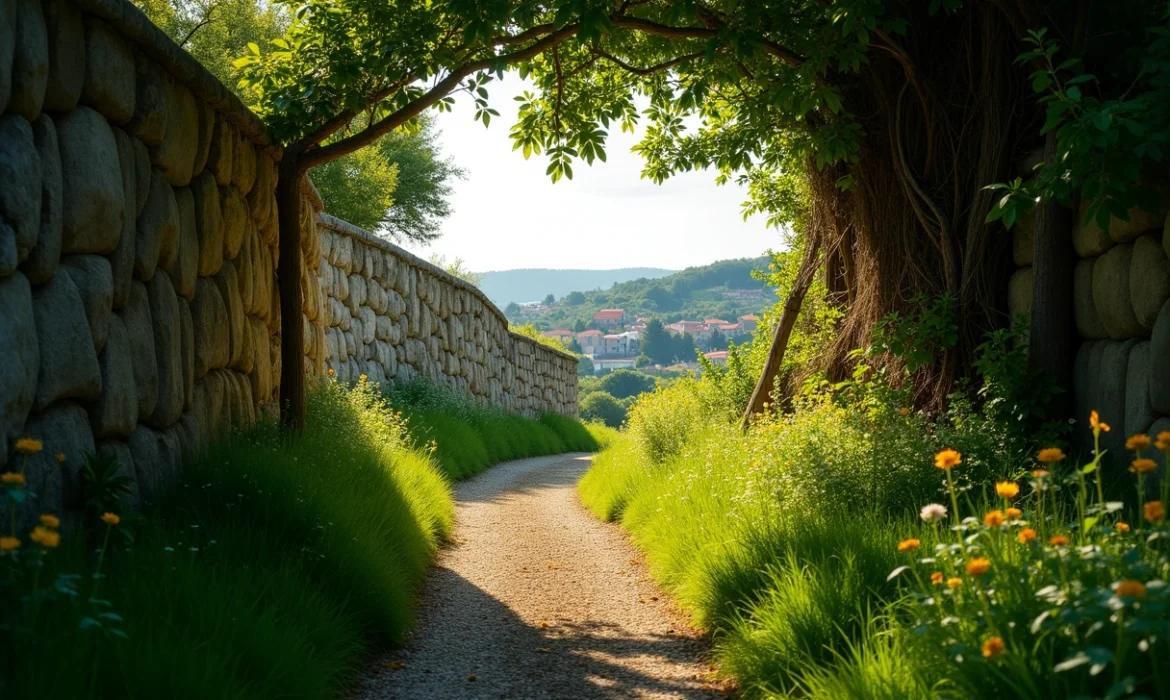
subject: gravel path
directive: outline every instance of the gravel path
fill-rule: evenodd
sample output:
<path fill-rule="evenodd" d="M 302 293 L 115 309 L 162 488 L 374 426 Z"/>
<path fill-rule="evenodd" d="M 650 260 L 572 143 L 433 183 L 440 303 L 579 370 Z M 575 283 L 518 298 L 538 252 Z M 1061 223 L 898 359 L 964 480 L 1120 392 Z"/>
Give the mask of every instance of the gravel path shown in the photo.
<path fill-rule="evenodd" d="M 475 698 L 709 698 L 721 694 L 708 680 L 707 645 L 647 576 L 639 555 L 618 527 L 597 521 L 579 503 L 574 484 L 589 465 L 589 456 L 564 455 L 506 463 L 456 487 L 457 517 L 455 544 L 442 552 L 426 583 L 417 629 L 406 648 L 386 655 L 358 690 L 358 697 L 370 700 L 392 698 L 459 700 Z"/>

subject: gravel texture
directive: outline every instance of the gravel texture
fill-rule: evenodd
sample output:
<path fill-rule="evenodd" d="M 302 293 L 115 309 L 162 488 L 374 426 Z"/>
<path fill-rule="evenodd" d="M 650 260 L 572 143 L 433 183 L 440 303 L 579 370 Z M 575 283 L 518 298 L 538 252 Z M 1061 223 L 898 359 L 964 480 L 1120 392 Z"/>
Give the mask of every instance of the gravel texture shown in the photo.
<path fill-rule="evenodd" d="M 580 698 L 709 698 L 723 694 L 709 675 L 707 642 L 691 628 L 666 595 L 648 577 L 640 556 L 617 526 L 599 522 L 579 504 L 574 484 L 590 464 L 588 455 L 561 455 L 506 463 L 456 487 L 457 519 L 455 542 L 442 552 L 426 583 L 417 627 L 406 648 L 387 653 L 356 691 L 363 699 Z"/>

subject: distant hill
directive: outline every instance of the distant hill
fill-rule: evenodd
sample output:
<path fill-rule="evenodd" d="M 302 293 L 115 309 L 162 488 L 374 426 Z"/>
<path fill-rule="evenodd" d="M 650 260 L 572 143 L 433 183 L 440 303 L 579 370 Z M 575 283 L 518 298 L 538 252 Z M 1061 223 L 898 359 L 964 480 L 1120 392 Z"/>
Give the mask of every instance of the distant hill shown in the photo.
<path fill-rule="evenodd" d="M 609 288 L 615 284 L 643 278 L 652 279 L 665 277 L 676 272 L 669 269 L 632 267 L 609 270 L 549 269 L 519 269 L 485 272 L 479 287 L 492 301 L 502 308 L 510 302 L 522 303 L 542 300 L 550 293 L 559 299 L 573 291 L 586 291 Z"/>

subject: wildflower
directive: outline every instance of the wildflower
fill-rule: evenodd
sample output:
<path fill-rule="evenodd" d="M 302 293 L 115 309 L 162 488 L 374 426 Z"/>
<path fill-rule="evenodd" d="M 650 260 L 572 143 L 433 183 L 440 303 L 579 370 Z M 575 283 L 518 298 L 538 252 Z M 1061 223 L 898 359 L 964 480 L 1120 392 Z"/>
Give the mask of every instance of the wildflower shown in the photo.
<path fill-rule="evenodd" d="M 1111 428 L 1107 423 L 1100 421 L 1098 411 L 1092 410 L 1090 416 L 1090 425 L 1095 435 L 1098 435 L 1102 432 L 1110 432 Z"/>
<path fill-rule="evenodd" d="M 57 453 L 54 458 L 58 464 L 64 464 L 66 461 L 66 457 L 64 453 Z"/>
<path fill-rule="evenodd" d="M 1019 492 L 1019 486 L 1016 482 L 1006 481 L 1004 482 L 997 482 L 995 487 L 997 495 L 1006 499 L 1014 498 Z"/>
<path fill-rule="evenodd" d="M 990 569 L 991 564 L 989 560 L 985 558 L 976 558 L 966 563 L 966 571 L 969 576 L 979 576 L 987 573 Z"/>
<path fill-rule="evenodd" d="M 1050 538 L 1049 543 L 1053 546 L 1057 547 L 1061 547 L 1069 544 L 1070 540 L 1068 536 L 1062 535 L 1055 535 Z"/>
<path fill-rule="evenodd" d="M 1152 471 L 1156 469 L 1157 465 L 1153 459 L 1146 458 L 1132 460 L 1130 470 L 1131 472 L 1137 474 L 1144 474 Z"/>
<path fill-rule="evenodd" d="M 101 517 L 102 522 L 106 523 L 108 525 L 116 525 L 120 523 L 120 518 L 117 514 L 110 512 L 105 512 Z"/>
<path fill-rule="evenodd" d="M 0 538 L 0 551 L 10 551 L 19 548 L 21 544 L 20 540 L 15 537 L 5 536 Z"/>
<path fill-rule="evenodd" d="M 1145 518 L 1148 522 L 1155 523 L 1161 522 L 1164 518 L 1165 514 L 1163 504 L 1159 501 L 1152 501 L 1145 504 L 1143 509 Z"/>
<path fill-rule="evenodd" d="M 920 540 L 915 538 L 909 538 L 900 542 L 897 547 L 897 551 L 900 552 L 915 550 L 920 547 Z"/>
<path fill-rule="evenodd" d="M 1042 479 L 1049 476 L 1049 471 L 1045 469 L 1036 469 L 1031 471 L 1031 475 L 1035 478 Z"/>
<path fill-rule="evenodd" d="M 1059 447 L 1048 447 L 1040 450 L 1037 456 L 1038 461 L 1045 464 L 1051 464 L 1063 461 L 1067 457 Z"/>
<path fill-rule="evenodd" d="M 920 513 L 921 519 L 932 524 L 947 517 L 947 508 L 940 504 L 933 504 L 933 503 L 922 507 Z"/>
<path fill-rule="evenodd" d="M 1004 521 L 1004 513 L 999 510 L 993 510 L 984 515 L 984 524 L 990 528 L 995 528 L 1001 526 Z"/>
<path fill-rule="evenodd" d="M 1142 434 L 1139 433 L 1131 436 L 1126 440 L 1125 447 L 1128 450 L 1138 452 L 1142 451 L 1150 447 L 1151 441 L 1148 435 Z"/>
<path fill-rule="evenodd" d="M 367 381 L 367 374 L 363 373 L 359 375 L 359 381 L 363 383 Z"/>
<path fill-rule="evenodd" d="M 30 536 L 32 541 L 46 548 L 56 548 L 60 543 L 60 534 L 54 531 L 38 525 L 34 529 Z"/>
<path fill-rule="evenodd" d="M 335 371 L 333 368 L 329 368 L 327 372 L 328 376 L 333 376 L 335 375 Z"/>
<path fill-rule="evenodd" d="M 1170 431 L 1162 431 L 1156 436 L 1155 447 L 1159 450 L 1170 451 Z"/>
<path fill-rule="evenodd" d="M 1119 532 L 1124 533 L 1129 532 L 1131 528 L 1127 523 L 1123 522 L 1119 522 L 1115 524 L 1115 529 Z"/>
<path fill-rule="evenodd" d="M 45 526 L 51 528 L 60 528 L 60 522 L 58 518 L 50 514 L 43 514 L 39 517 L 39 521 Z"/>
<path fill-rule="evenodd" d="M 42 441 L 32 438 L 25 437 L 17 440 L 15 444 L 16 451 L 27 456 L 37 454 L 43 449 L 43 445 Z"/>
<path fill-rule="evenodd" d="M 962 585 L 962 580 L 957 577 L 951 577 L 946 582 L 947 586 L 951 589 L 956 589 Z"/>
<path fill-rule="evenodd" d="M 25 486 L 26 482 L 25 476 L 20 473 L 10 472 L 0 475 L 0 482 L 7 486 L 17 487 L 21 487 Z"/>
<path fill-rule="evenodd" d="M 931 583 L 936 585 L 944 583 L 944 575 L 940 572 L 935 572 L 931 574 Z"/>
<path fill-rule="evenodd" d="M 1025 528 L 1018 533 L 1017 538 L 1018 542 L 1022 544 L 1027 544 L 1036 538 L 1037 534 L 1035 530 L 1031 528 Z"/>
<path fill-rule="evenodd" d="M 1011 520 L 1016 520 L 1022 517 L 1022 512 L 1020 509 L 1012 507 L 1008 507 L 1005 512 L 1006 516 Z"/>
<path fill-rule="evenodd" d="M 1132 580 L 1124 580 L 1117 584 L 1114 593 L 1120 597 L 1143 598 L 1146 596 L 1146 586 L 1138 581 Z"/>
<path fill-rule="evenodd" d="M 982 653 L 985 658 L 993 658 L 1002 654 L 1005 649 L 1004 641 L 999 637 L 991 637 L 984 642 L 982 646 Z"/>
<path fill-rule="evenodd" d="M 961 464 L 961 453 L 951 448 L 946 448 L 936 454 L 935 461 L 935 467 L 942 469 L 949 469 Z"/>
<path fill-rule="evenodd" d="M 900 415 L 905 416 L 909 414 L 909 409 L 905 407 L 902 407 L 899 411 Z"/>

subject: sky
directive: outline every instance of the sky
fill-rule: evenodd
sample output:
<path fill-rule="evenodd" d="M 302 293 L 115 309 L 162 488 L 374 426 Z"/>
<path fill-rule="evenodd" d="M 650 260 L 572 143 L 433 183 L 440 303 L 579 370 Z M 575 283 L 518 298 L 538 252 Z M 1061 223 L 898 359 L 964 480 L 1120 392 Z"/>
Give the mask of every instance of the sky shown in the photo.
<path fill-rule="evenodd" d="M 526 161 L 507 136 L 520 104 L 512 98 L 524 91 L 524 83 L 513 73 L 489 85 L 491 106 L 501 113 L 488 128 L 473 120 L 471 98 L 460 92 L 454 111 L 435 115 L 443 153 L 468 172 L 466 179 L 454 183 L 451 201 L 454 213 L 444 222 L 442 239 L 428 247 L 407 246 L 425 258 L 437 253 L 447 259 L 462 258 L 470 269 L 481 272 L 517 268 L 612 269 L 622 267 L 655 267 L 678 269 L 729 258 L 753 257 L 780 246 L 780 232 L 765 227 L 764 217 L 757 215 L 744 222 L 740 209 L 747 192 L 733 183 L 717 187 L 713 171 L 680 174 L 659 185 L 641 178 L 642 159 L 629 150 L 640 136 L 611 130 L 606 151 L 608 161 L 588 166 L 582 161 L 573 163 L 574 179 L 552 184 L 546 173 L 547 159 L 536 155 Z"/>

